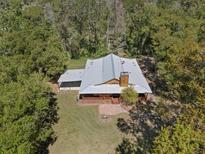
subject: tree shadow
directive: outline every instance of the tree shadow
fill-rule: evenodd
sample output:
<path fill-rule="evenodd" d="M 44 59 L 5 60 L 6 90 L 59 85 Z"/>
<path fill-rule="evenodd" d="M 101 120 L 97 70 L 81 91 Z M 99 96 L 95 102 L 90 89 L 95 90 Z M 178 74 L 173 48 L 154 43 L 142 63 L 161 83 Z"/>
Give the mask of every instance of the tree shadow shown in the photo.
<path fill-rule="evenodd" d="M 144 75 L 148 80 L 148 82 L 154 94 L 155 94 L 167 99 L 174 100 L 174 95 L 171 95 L 169 91 L 166 83 L 159 75 L 157 71 L 157 63 L 155 58 L 154 57 L 146 56 L 139 56 L 137 59 L 137 60 Z"/>
<path fill-rule="evenodd" d="M 145 103 L 139 103 L 129 112 L 130 118 L 131 119 L 126 120 L 122 118 L 118 119 L 117 125 L 121 132 L 132 136 L 134 138 L 128 139 L 124 138 L 122 142 L 116 149 L 117 153 L 121 153 L 122 154 L 126 151 L 131 151 L 134 153 L 148 153 L 152 146 L 153 146 L 153 142 L 155 138 L 160 132 L 162 127 L 172 125 L 176 120 L 177 115 L 175 110 L 180 110 L 180 106 L 172 104 L 168 105 L 154 102 L 153 101 L 149 101 Z"/>
<path fill-rule="evenodd" d="M 156 63 L 154 58 L 149 56 L 139 56 L 137 59 L 138 62 L 142 71 L 143 71 L 143 74 L 151 81 L 155 81 L 156 79 Z"/>

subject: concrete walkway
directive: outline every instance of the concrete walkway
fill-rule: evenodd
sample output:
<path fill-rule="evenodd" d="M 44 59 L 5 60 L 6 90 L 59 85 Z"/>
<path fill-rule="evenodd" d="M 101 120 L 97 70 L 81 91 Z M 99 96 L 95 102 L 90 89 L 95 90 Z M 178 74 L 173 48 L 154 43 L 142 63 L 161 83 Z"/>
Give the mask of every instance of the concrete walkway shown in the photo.
<path fill-rule="evenodd" d="M 120 104 L 99 104 L 99 107 L 98 105 L 100 115 L 116 115 L 122 113 L 128 113 L 128 111 L 127 111 L 123 108 L 122 108 Z"/>

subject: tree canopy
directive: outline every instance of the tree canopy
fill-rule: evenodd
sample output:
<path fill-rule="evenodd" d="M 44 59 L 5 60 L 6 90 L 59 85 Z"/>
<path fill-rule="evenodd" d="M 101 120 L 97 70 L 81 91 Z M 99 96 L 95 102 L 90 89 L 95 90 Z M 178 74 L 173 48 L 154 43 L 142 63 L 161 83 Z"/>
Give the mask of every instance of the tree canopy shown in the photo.
<path fill-rule="evenodd" d="M 39 6 L 25 5 L 20 1 L 16 0 L 6 2 L 4 7 L 0 9 L 0 89 L 0 153 L 19 153 L 23 154 L 30 153 L 46 153 L 48 144 L 49 144 L 54 136 L 53 134 L 52 125 L 57 119 L 55 97 L 50 88 L 47 84 L 48 80 L 55 80 L 59 73 L 65 70 L 66 62 L 69 59 L 68 54 L 65 53 L 59 36 L 54 25 L 45 19 L 43 7 Z"/>
<path fill-rule="evenodd" d="M 147 56 L 154 59 L 153 78 L 148 78 L 157 85 L 153 91 L 155 95 L 161 98 L 142 104 L 137 103 L 130 112 L 130 121 L 119 121 L 119 126 L 125 123 L 132 138 L 124 139 L 117 149 L 117 153 L 203 153 L 205 148 L 204 130 L 205 126 L 205 46 L 205 0 L 199 0 L 109 0 L 37 0 L 10 0 L 6 1 L 0 0 L 0 153 L 45 153 L 47 146 L 54 136 L 51 126 L 57 119 L 55 97 L 47 85 L 47 81 L 55 81 L 66 68 L 70 58 L 75 58 L 104 55 L 110 52 L 118 52 L 123 51 L 128 56 L 134 57 Z M 136 102 L 132 88 L 122 94 L 126 94 L 125 100 L 129 102 Z M 147 60 L 145 65 L 151 65 Z"/>
<path fill-rule="evenodd" d="M 203 153 L 205 146 L 205 142 L 204 138 L 201 134 L 204 130 L 205 123 L 204 108 L 205 99 L 204 95 L 205 91 L 205 45 L 205 41 L 203 36 L 204 30 L 204 21 L 205 15 L 204 13 L 205 1 L 183 1 L 179 0 L 169 1 L 124 1 L 126 12 L 126 18 L 127 22 L 126 31 L 126 45 L 125 49 L 131 56 L 148 55 L 155 58 L 155 62 L 156 68 L 154 73 L 157 79 L 156 84 L 156 94 L 159 96 L 172 102 L 180 102 L 180 111 L 173 111 L 174 117 L 166 116 L 166 112 L 161 112 L 160 110 L 152 111 L 147 110 L 142 117 L 137 114 L 136 109 L 133 109 L 133 116 L 134 121 L 144 120 L 144 119 L 148 114 L 152 120 L 153 111 L 160 116 L 158 118 L 166 119 L 166 120 L 154 125 L 164 129 L 158 129 L 148 138 L 143 138 L 143 142 L 136 142 L 142 138 L 138 136 L 139 131 L 133 134 L 137 141 L 134 142 L 130 141 L 131 146 L 128 144 L 128 140 L 120 145 L 123 149 L 132 148 L 133 153 L 142 153 L 146 152 L 153 153 Z M 168 111 L 172 110 L 169 104 L 162 103 L 164 107 L 168 106 Z M 132 129 L 138 130 L 138 125 Z M 136 148 L 140 146 L 143 149 Z M 193 134 L 193 138 L 189 137 Z"/>
<path fill-rule="evenodd" d="M 180 153 L 181 154 L 186 154 L 201 153 L 204 151 L 200 151 L 200 146 L 203 146 L 204 136 L 203 132 L 194 130 L 192 127 L 193 126 L 188 125 L 176 124 L 173 128 L 169 128 L 169 127 L 163 129 L 161 133 L 156 139 L 154 142 L 154 148 L 153 153 L 160 154 L 168 153 L 172 154 L 176 154 Z"/>

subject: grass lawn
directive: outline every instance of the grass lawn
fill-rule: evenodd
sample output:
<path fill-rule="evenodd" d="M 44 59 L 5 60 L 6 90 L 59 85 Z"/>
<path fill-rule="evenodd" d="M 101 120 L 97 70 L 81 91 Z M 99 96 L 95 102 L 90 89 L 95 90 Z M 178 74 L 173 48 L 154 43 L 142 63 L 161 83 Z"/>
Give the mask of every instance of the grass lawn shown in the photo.
<path fill-rule="evenodd" d="M 68 63 L 68 69 L 79 69 L 84 68 L 87 60 L 87 58 L 82 58 L 78 59 L 70 59 Z"/>
<path fill-rule="evenodd" d="M 55 143 L 49 147 L 49 152 L 52 154 L 110 154 L 115 153 L 115 149 L 122 140 L 122 135 L 118 129 L 116 125 L 117 118 L 125 116 L 126 115 L 120 115 L 113 117 L 107 122 L 103 122 L 100 118 L 97 106 L 84 106 L 76 104 L 76 100 L 77 92 L 70 92 L 60 92 L 57 97 L 58 97 L 58 104 L 59 108 L 58 113 L 60 118 L 58 122 L 54 127 L 54 131 L 56 132 L 57 138 Z"/>

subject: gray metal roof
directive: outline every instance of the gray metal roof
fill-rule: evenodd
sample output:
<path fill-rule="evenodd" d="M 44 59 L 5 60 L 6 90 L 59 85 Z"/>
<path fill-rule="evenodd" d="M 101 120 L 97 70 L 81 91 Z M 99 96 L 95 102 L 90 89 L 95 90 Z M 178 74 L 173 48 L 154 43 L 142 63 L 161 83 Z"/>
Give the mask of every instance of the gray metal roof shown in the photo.
<path fill-rule="evenodd" d="M 116 84 L 104 84 L 100 85 L 97 85 L 89 86 L 79 93 L 82 94 L 111 94 L 109 93 L 116 94 L 120 94 L 121 90 L 120 86 Z"/>
<path fill-rule="evenodd" d="M 129 72 L 129 84 L 134 86 L 135 90 L 139 93 L 152 93 L 152 92 L 140 68 L 136 60 L 137 59 L 134 59 L 122 58 L 113 54 L 110 54 L 104 57 L 92 60 L 87 61 L 85 70 L 84 75 L 83 75 L 80 89 L 80 93 L 82 93 L 86 90 L 88 92 L 89 92 L 88 87 L 92 86 L 92 87 L 106 82 L 107 81 L 114 79 L 119 79 L 121 71 L 122 72 Z M 92 89 L 90 93 L 94 93 Z M 106 89 L 105 87 L 105 91 L 106 93 Z"/>
<path fill-rule="evenodd" d="M 129 74 L 129 85 L 134 87 L 135 90 L 139 93 L 152 93 L 152 92 L 139 66 L 136 60 L 137 59 L 132 59 L 124 58 L 117 56 L 113 54 L 110 54 L 106 56 L 101 58 L 90 60 L 92 59 L 88 59 L 86 63 L 85 69 L 82 69 L 68 70 L 63 74 L 59 78 L 58 82 L 64 82 L 81 81 L 80 92 L 78 93 L 82 94 L 95 93 L 120 93 L 122 88 L 118 85 L 111 85 L 103 84 L 104 83 L 108 81 L 113 79 L 117 79 L 119 80 L 121 71 L 122 72 L 128 72 Z"/>
<path fill-rule="evenodd" d="M 61 75 L 58 81 L 58 83 L 63 82 L 68 82 L 77 81 L 81 81 L 82 79 L 83 74 L 85 69 L 72 69 L 74 70 L 71 69 L 69 70 L 68 70 Z"/>

